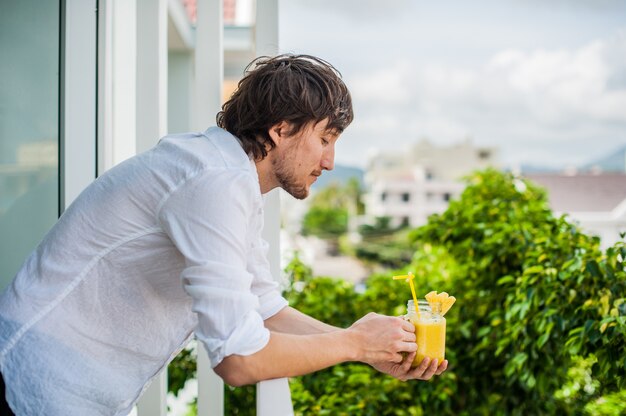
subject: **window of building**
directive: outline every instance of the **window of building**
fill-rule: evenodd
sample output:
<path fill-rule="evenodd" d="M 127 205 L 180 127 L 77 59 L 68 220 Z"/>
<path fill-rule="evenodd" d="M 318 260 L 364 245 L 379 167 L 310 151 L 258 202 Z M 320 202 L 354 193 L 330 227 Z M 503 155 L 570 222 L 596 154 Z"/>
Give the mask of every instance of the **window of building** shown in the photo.
<path fill-rule="evenodd" d="M 387 198 L 387 193 L 385 192 L 384 191 L 381 195 L 381 201 L 385 201 Z"/>
<path fill-rule="evenodd" d="M 408 193 L 402 193 L 401 198 L 403 202 L 409 202 L 410 200 L 410 194 Z"/>
<path fill-rule="evenodd" d="M 479 159 L 484 160 L 489 159 L 490 157 L 490 151 L 486 150 L 480 150 L 478 153 L 478 155 Z"/>
<path fill-rule="evenodd" d="M 4 288 L 12 279 L 23 261 L 58 218 L 59 208 L 59 66 L 60 6 L 59 1 L 24 0 L 3 3 L 0 19 L 0 48 L 2 55 L 0 62 L 0 72 L 5 82 L 0 83 L 0 95 L 2 99 L 2 110 L 0 114 L 0 289 Z"/>
<path fill-rule="evenodd" d="M 443 200 L 447 202 L 451 199 L 451 194 L 447 192 L 443 194 Z"/>

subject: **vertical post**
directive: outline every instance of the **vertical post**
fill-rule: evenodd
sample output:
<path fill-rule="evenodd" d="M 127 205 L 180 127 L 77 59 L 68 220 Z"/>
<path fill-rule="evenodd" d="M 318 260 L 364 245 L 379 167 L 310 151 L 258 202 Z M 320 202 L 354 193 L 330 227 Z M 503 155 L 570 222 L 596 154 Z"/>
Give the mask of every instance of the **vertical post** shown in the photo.
<path fill-rule="evenodd" d="M 113 164 L 116 164 L 136 154 L 136 60 L 136 0 L 113 0 L 112 57 L 112 138 Z"/>
<path fill-rule="evenodd" d="M 112 41 L 113 37 L 112 33 L 113 25 L 113 0 L 98 0 L 98 83 L 97 144 L 97 175 L 103 172 L 113 165 L 112 112 L 112 92 L 113 88 L 112 71 L 113 66 L 112 57 Z"/>
<path fill-rule="evenodd" d="M 96 9 L 96 0 L 85 1 L 75 0 L 66 0 L 64 5 L 63 28 L 61 94 L 62 107 L 61 132 L 61 159 L 59 164 L 61 168 L 61 211 L 65 209 L 87 185 L 94 180 L 96 173 L 96 66 L 96 24 L 97 20 Z"/>
<path fill-rule="evenodd" d="M 255 56 L 261 56 L 266 55 L 271 56 L 276 55 L 278 51 L 278 0 L 257 0 L 255 31 Z M 280 199 L 279 190 L 275 189 L 267 195 L 265 204 L 263 237 L 269 244 L 269 251 L 268 255 L 272 274 L 275 279 L 279 279 L 281 275 L 280 262 Z"/>
<path fill-rule="evenodd" d="M 135 129 L 135 148 L 137 153 L 147 150 L 157 143 L 158 139 L 167 133 L 167 128 L 167 4 L 166 0 L 136 0 L 136 78 L 135 83 L 136 93 L 135 110 L 136 114 Z M 147 388 L 137 406 L 139 416 L 167 416 L 167 367 L 153 380 L 151 385 Z"/>
<path fill-rule="evenodd" d="M 278 54 L 278 0 L 257 0 L 255 31 L 255 56 L 267 55 L 272 56 Z M 288 381 L 285 377 L 280 379 L 263 381 L 257 384 L 256 390 L 257 394 L 256 405 L 258 416 L 286 416 L 293 415 L 293 409 Z M 269 242 L 269 251 L 268 255 L 272 274 L 275 279 L 280 279 L 281 274 L 280 261 L 280 201 L 278 188 L 267 195 L 265 204 L 263 237 Z"/>
<path fill-rule="evenodd" d="M 204 345 L 198 341 L 197 350 L 197 369 L 198 391 L 198 416 L 211 416 L 224 415 L 224 384 L 221 378 L 212 370 L 210 361 Z"/>
<path fill-rule="evenodd" d="M 210 126 L 215 124 L 215 117 L 221 106 L 224 65 L 223 40 L 223 5 L 221 0 L 197 0 L 196 23 L 196 37 L 194 59 L 194 116 L 192 122 L 193 130 L 203 130 Z"/>
<path fill-rule="evenodd" d="M 102 172 L 140 151 L 151 146 L 150 139 L 154 142 L 166 131 L 167 51 L 167 26 L 166 3 L 162 0 L 154 2 L 131 0 L 99 0 L 98 5 L 98 73 L 98 172 Z M 167 374 L 159 375 L 147 390 L 138 405 L 139 415 L 166 415 Z"/>
<path fill-rule="evenodd" d="M 99 41 L 99 93 L 98 100 L 99 104 L 98 129 L 98 171 L 101 173 L 116 164 L 136 154 L 136 79 L 137 75 L 136 66 L 136 23 L 137 5 L 136 0 L 100 0 L 99 5 L 100 14 Z"/>
<path fill-rule="evenodd" d="M 215 124 L 215 116 L 221 106 L 224 65 L 223 40 L 223 7 L 222 0 L 197 0 L 196 23 L 196 37 L 194 61 L 194 71 L 195 75 L 193 92 L 194 100 L 192 126 L 193 130 L 203 130 L 210 126 Z M 199 343 L 198 350 L 197 372 L 198 376 L 198 416 L 224 415 L 224 388 L 222 380 L 212 371 L 208 357 L 203 345 Z"/>
<path fill-rule="evenodd" d="M 256 402 L 257 416 L 294 416 L 288 381 L 287 377 L 262 381 L 256 384 Z"/>
<path fill-rule="evenodd" d="M 167 369 L 158 374 L 142 395 L 137 405 L 137 416 L 167 416 Z"/>
<path fill-rule="evenodd" d="M 138 153 L 151 148 L 167 131 L 167 72 L 168 66 L 167 57 L 168 53 L 167 40 L 167 0 L 137 0 L 137 43 L 136 66 L 137 70 L 136 91 L 136 148 Z"/>
<path fill-rule="evenodd" d="M 256 56 L 268 55 L 271 56 L 277 54 L 279 50 L 278 27 L 278 0 L 257 0 L 255 31 L 255 50 Z"/>

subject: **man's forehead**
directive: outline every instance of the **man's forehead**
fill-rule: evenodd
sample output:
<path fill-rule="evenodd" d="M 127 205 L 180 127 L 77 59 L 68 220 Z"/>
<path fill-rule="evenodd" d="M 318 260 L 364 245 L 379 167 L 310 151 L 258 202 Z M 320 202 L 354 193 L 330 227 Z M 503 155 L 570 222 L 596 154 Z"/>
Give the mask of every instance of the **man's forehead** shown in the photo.
<path fill-rule="evenodd" d="M 328 118 L 325 119 L 318 122 L 314 125 L 314 130 L 316 130 L 322 132 L 326 135 L 329 135 L 334 137 L 338 137 L 341 133 L 336 127 L 330 127 L 328 126 L 329 122 Z"/>

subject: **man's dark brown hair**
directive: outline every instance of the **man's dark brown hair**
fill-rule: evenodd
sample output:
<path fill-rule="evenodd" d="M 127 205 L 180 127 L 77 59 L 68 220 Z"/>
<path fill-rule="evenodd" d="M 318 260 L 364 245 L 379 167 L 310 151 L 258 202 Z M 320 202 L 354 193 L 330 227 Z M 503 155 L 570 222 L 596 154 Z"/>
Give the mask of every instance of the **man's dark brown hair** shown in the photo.
<path fill-rule="evenodd" d="M 350 93 L 341 78 L 341 74 L 329 63 L 315 56 L 286 54 L 273 57 L 259 57 L 246 66 L 244 78 L 240 81 L 236 90 L 217 115 L 217 125 L 242 140 L 244 150 L 256 160 L 262 160 L 275 145 L 268 132 L 271 127 L 283 121 L 290 123 L 293 129 L 287 135 L 297 134 L 311 122 L 316 123 L 328 118 L 327 129 L 338 135 L 353 121 L 353 111 Z"/>

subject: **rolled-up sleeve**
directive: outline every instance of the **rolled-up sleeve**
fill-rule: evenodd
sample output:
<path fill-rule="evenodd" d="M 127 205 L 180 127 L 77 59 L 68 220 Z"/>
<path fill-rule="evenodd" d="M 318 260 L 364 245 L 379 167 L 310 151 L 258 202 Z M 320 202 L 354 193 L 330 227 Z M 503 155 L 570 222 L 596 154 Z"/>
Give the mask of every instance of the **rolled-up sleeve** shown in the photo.
<path fill-rule="evenodd" d="M 234 354 L 245 355 L 253 354 L 263 348 L 269 341 L 269 331 L 264 327 L 260 309 L 259 297 L 252 291 L 253 276 L 247 266 L 251 254 L 249 237 L 252 220 L 259 205 L 258 184 L 248 171 L 220 169 L 203 172 L 184 182 L 167 197 L 159 211 L 159 220 L 163 228 L 185 259 L 185 267 L 181 274 L 182 283 L 185 290 L 193 299 L 192 308 L 199 318 L 195 336 L 205 344 L 213 367 L 219 364 L 226 356 Z"/>

